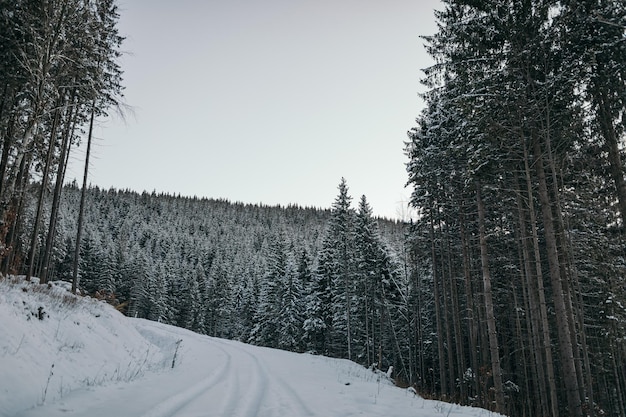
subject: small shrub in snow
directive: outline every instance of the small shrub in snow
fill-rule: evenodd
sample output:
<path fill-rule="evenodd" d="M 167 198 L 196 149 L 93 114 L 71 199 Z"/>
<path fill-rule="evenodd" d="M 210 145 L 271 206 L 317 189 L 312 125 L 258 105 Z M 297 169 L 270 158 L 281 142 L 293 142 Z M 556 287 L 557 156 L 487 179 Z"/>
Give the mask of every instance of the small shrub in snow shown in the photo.
<path fill-rule="evenodd" d="M 47 314 L 44 310 L 44 308 L 43 306 L 39 306 L 37 310 L 37 318 L 41 321 L 45 318 Z"/>

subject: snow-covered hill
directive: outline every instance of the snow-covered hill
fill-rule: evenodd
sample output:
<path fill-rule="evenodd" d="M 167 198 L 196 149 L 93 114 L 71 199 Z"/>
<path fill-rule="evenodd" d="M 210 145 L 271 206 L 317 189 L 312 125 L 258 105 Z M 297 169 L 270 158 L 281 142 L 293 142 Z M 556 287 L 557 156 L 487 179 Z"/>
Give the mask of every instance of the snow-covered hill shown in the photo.
<path fill-rule="evenodd" d="M 74 297 L 60 285 L 41 285 L 23 282 L 12 283 L 0 280 L 0 416 L 41 417 L 70 416 L 108 417 L 112 415 L 149 417 L 234 416 L 246 417 L 259 416 L 405 416 L 420 417 L 441 415 L 461 417 L 494 416 L 488 411 L 422 399 L 409 391 L 395 387 L 383 375 L 372 372 L 350 361 L 262 348 L 196 334 L 186 330 L 140 319 L 128 319 L 106 304 L 93 299 Z"/>

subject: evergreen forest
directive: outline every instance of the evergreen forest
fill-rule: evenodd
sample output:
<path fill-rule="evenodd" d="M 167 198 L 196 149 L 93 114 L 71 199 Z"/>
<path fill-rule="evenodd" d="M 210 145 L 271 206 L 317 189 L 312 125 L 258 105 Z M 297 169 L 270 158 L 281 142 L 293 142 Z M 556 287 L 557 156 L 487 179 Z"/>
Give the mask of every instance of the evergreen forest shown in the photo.
<path fill-rule="evenodd" d="M 376 218 L 365 196 L 354 199 L 343 177 L 329 208 L 275 207 L 213 199 L 90 187 L 88 170 L 94 120 L 123 107 L 123 73 L 118 61 L 123 40 L 116 27 L 120 14 L 114 0 L 0 1 L 0 270 L 3 278 L 14 275 L 72 282 L 74 292 L 108 301 L 124 314 L 180 326 L 205 334 L 270 347 L 350 359 L 372 369 L 391 370 L 397 384 L 414 387 L 422 396 L 481 407 L 514 416 L 626 416 L 626 183 L 624 176 L 626 112 L 626 2 L 613 0 L 444 0 L 435 15 L 439 30 L 422 39 L 435 64 L 423 71 L 423 109 L 404 139 L 413 218 L 402 221 Z M 86 168 L 81 183 L 65 178 L 69 159 L 80 145 Z"/>

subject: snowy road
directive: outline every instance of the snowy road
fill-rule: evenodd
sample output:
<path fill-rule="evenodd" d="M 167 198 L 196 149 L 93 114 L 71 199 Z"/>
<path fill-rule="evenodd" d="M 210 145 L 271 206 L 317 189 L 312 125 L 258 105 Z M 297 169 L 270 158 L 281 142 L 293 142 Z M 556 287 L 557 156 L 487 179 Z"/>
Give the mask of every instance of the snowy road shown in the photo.
<path fill-rule="evenodd" d="M 144 417 L 205 416 L 237 416 L 242 417 L 265 416 L 310 416 L 314 415 L 307 407 L 299 395 L 286 384 L 277 374 L 269 369 L 268 361 L 261 359 L 263 355 L 254 354 L 260 349 L 239 343 L 190 334 L 180 329 L 168 328 L 172 335 L 183 340 L 190 337 L 195 339 L 191 349 L 185 350 L 183 345 L 182 354 L 184 361 L 181 367 L 187 369 L 197 363 L 206 363 L 207 375 L 191 384 L 181 383 L 190 387 L 164 399 L 152 408 L 140 415 Z M 142 333 L 148 334 L 151 323 L 143 323 Z M 186 380 L 186 375 L 181 376 Z"/>
<path fill-rule="evenodd" d="M 397 417 L 408 416 L 414 417 L 444 415 L 453 416 L 489 416 L 488 411 L 424 400 L 392 385 L 377 375 L 351 362 L 304 354 L 298 354 L 247 345 L 237 342 L 203 336 L 182 329 L 143 320 L 132 320 L 133 324 L 145 338 L 160 349 L 167 365 L 156 373 L 148 372 L 142 377 L 129 382 L 111 382 L 102 386 L 88 386 L 63 395 L 61 399 L 20 413 L 15 417 L 58 417 L 78 416 L 101 417 L 200 417 L 223 416 L 246 417 L 305 417 L 310 416 L 329 417 L 366 416 Z M 178 340 L 181 340 L 173 370 L 171 365 Z"/>

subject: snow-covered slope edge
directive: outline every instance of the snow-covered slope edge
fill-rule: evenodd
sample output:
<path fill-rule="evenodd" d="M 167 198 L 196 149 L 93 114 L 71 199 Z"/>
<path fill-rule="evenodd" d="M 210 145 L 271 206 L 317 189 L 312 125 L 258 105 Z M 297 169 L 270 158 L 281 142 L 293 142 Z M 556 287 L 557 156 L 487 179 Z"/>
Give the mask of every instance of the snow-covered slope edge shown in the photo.
<path fill-rule="evenodd" d="M 59 284 L 39 285 L 36 281 L 26 282 L 18 278 L 0 279 L 0 416 L 11 416 L 22 410 L 57 400 L 74 389 L 136 379 L 150 369 L 164 367 L 166 359 L 161 350 L 141 336 L 131 322 L 109 305 L 94 299 L 74 296 Z"/>

